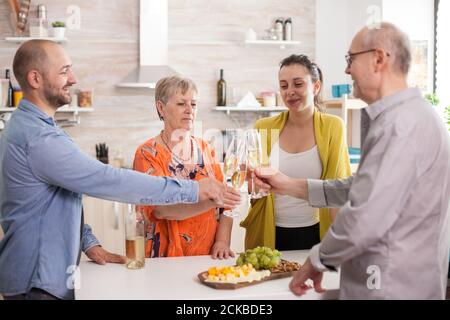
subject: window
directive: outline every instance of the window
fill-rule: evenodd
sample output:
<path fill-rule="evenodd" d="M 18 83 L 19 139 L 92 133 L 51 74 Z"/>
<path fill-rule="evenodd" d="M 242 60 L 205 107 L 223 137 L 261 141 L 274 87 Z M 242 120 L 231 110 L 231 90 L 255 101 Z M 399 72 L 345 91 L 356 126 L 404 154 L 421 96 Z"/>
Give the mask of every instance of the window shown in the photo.
<path fill-rule="evenodd" d="M 410 38 L 412 47 L 412 63 L 408 81 L 410 86 L 417 87 L 421 89 L 424 93 L 429 93 L 434 91 L 434 0 L 383 0 L 383 20 L 388 21 L 393 23 L 407 33 Z"/>
<path fill-rule="evenodd" d="M 436 46 L 436 93 L 440 101 L 440 107 L 443 108 L 450 106 L 450 92 L 449 88 L 450 80 L 450 41 L 448 35 L 448 30 L 450 30 L 450 0 L 438 1 L 437 15 Z"/>

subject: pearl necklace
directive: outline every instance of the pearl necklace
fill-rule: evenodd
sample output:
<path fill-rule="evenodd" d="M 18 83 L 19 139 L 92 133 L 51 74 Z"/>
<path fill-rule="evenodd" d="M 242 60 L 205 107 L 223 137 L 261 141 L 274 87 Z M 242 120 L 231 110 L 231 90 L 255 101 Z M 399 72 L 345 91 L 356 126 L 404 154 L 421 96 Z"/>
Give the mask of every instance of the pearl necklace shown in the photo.
<path fill-rule="evenodd" d="M 185 159 L 184 159 L 180 156 L 175 153 L 169 145 L 167 141 L 165 140 L 164 135 L 164 130 L 162 130 L 160 134 L 162 140 L 167 149 L 170 151 L 173 156 L 180 160 L 184 162 L 186 162 L 190 161 L 194 152 L 193 147 L 192 139 L 190 137 L 191 149 L 191 154 L 189 158 Z"/>

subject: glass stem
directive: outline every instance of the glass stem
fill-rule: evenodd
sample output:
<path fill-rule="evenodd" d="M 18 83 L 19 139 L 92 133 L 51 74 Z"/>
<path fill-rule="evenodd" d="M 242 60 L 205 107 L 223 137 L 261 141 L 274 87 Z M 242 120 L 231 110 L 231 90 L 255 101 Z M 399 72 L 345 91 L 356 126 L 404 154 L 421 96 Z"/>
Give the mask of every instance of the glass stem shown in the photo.
<path fill-rule="evenodd" d="M 251 195 L 252 199 L 255 195 L 256 196 L 255 188 L 254 175 L 254 171 L 252 171 L 251 180 L 251 186 L 252 190 Z"/>

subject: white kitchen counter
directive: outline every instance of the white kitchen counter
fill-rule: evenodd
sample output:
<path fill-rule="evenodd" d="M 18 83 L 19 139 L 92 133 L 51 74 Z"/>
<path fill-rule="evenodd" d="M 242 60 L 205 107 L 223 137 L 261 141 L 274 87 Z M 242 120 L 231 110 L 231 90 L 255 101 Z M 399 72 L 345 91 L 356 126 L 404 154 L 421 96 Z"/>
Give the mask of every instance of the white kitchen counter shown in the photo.
<path fill-rule="evenodd" d="M 291 278 L 287 278 L 268 281 L 255 285 L 235 290 L 217 290 L 201 284 L 197 277 L 200 272 L 205 271 L 212 266 L 234 265 L 235 258 L 224 260 L 214 260 L 207 256 L 193 256 L 189 257 L 180 257 L 147 259 L 145 268 L 138 270 L 128 270 L 124 265 L 108 264 L 103 266 L 90 262 L 80 262 L 80 287 L 75 294 L 77 300 L 106 299 L 184 300 L 213 300 L 268 299 L 272 300 L 285 299 L 337 299 L 339 284 L 339 274 L 334 272 L 325 272 L 322 284 L 324 288 L 329 289 L 323 294 L 318 294 L 312 288 L 303 297 L 297 297 L 290 292 L 288 285 Z M 302 263 L 306 260 L 308 253 L 307 249 L 300 251 L 289 251 L 283 252 L 282 258 Z"/>

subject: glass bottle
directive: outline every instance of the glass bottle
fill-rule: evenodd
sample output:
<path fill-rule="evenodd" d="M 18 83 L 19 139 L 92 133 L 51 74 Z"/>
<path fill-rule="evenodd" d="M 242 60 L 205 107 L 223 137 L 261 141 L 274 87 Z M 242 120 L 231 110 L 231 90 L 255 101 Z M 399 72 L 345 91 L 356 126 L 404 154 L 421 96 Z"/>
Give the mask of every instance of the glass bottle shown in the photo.
<path fill-rule="evenodd" d="M 114 157 L 112 163 L 113 166 L 117 168 L 123 168 L 125 163 L 121 148 L 117 148 L 115 151 Z"/>
<path fill-rule="evenodd" d="M 283 23 L 283 19 L 281 18 L 277 18 L 275 22 L 275 31 L 277 39 L 277 40 L 282 41 L 283 39 L 283 28 L 284 24 Z"/>
<path fill-rule="evenodd" d="M 128 204 L 127 209 L 125 222 L 126 242 L 125 246 L 126 250 L 127 263 L 126 265 L 128 269 L 142 269 L 145 265 L 145 221 L 143 213 L 139 206 L 135 206 Z"/>
<path fill-rule="evenodd" d="M 6 69 L 5 74 L 5 79 L 7 79 L 9 83 L 8 87 L 7 102 L 8 100 L 7 105 L 8 107 L 12 107 L 14 106 L 13 99 L 13 87 L 11 81 L 10 74 L 10 70 L 8 69 Z"/>
<path fill-rule="evenodd" d="M 284 21 L 284 40 L 287 41 L 291 41 L 292 39 L 292 20 L 293 19 L 289 18 Z"/>
<path fill-rule="evenodd" d="M 46 6 L 42 4 L 38 5 L 38 16 L 40 33 L 40 37 L 48 37 L 48 30 L 47 11 Z"/>
<path fill-rule="evenodd" d="M 20 87 L 13 87 L 13 105 L 14 107 L 18 107 L 22 98 L 23 98 L 23 92 Z"/>
<path fill-rule="evenodd" d="M 224 74 L 223 69 L 220 69 L 220 78 L 218 82 L 217 83 L 217 106 L 226 106 L 226 82 L 224 79 Z"/>

